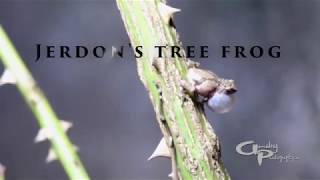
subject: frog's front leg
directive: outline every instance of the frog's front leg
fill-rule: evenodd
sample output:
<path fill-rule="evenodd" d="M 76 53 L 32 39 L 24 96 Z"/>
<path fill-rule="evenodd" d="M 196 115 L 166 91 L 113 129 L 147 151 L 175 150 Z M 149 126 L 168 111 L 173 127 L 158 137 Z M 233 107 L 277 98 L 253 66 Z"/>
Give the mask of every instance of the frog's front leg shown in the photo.
<path fill-rule="evenodd" d="M 195 95 L 196 88 L 195 87 L 193 84 L 185 80 L 181 80 L 180 83 L 180 84 L 184 91 L 192 97 Z"/>
<path fill-rule="evenodd" d="M 181 86 L 185 92 L 186 93 L 195 101 L 199 103 L 203 103 L 208 100 L 208 99 L 204 97 L 199 95 L 200 94 L 197 94 L 196 90 L 196 86 L 193 84 L 185 80 L 181 80 L 180 83 Z"/>

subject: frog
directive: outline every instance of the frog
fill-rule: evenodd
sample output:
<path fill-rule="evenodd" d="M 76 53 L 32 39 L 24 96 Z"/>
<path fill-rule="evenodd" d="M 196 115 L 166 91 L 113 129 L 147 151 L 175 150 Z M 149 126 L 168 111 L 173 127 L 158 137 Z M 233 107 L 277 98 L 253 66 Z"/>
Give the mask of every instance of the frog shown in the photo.
<path fill-rule="evenodd" d="M 211 71 L 199 68 L 199 66 L 195 65 L 188 68 L 186 76 L 186 80 L 182 80 L 181 83 L 182 88 L 192 97 L 198 102 L 201 103 L 206 104 L 209 108 L 211 110 L 218 113 L 224 113 L 229 112 L 232 108 L 235 100 L 235 96 L 234 94 L 238 91 L 235 85 L 234 80 L 221 78 Z"/>

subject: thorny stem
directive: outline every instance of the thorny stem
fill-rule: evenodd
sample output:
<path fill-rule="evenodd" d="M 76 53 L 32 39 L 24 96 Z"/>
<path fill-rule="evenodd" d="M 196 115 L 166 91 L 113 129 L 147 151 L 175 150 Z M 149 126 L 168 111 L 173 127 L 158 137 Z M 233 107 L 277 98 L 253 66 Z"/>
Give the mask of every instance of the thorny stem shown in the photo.
<path fill-rule="evenodd" d="M 12 73 L 15 78 L 17 82 L 16 84 L 21 94 L 22 95 L 38 121 L 41 128 L 46 128 L 50 132 L 51 138 L 49 139 L 58 158 L 65 170 L 70 179 L 79 180 L 85 180 L 89 179 L 89 178 L 77 154 L 73 145 L 64 131 L 59 120 L 56 115 L 45 96 L 30 73 L 8 37 L 0 24 L 0 58 L 6 69 L 8 69 Z"/>
<path fill-rule="evenodd" d="M 176 178 L 183 179 L 215 180 L 230 179 L 230 178 L 223 165 L 221 158 L 220 147 L 218 139 L 206 118 L 201 105 L 193 102 L 191 98 L 183 92 L 179 83 L 184 79 L 187 69 L 187 58 L 171 58 L 166 51 L 164 58 L 158 58 L 154 56 L 153 47 L 162 45 L 171 46 L 181 46 L 176 30 L 164 18 L 166 13 L 161 8 L 164 2 L 163 0 L 139 0 L 135 1 L 123 0 L 117 0 L 117 4 L 133 47 L 142 46 L 145 52 L 143 57 L 137 59 L 138 73 L 141 80 L 148 91 L 156 113 L 158 123 L 169 147 L 171 139 L 173 140 L 173 154 L 172 158 L 176 165 L 173 169 L 177 168 L 177 173 Z"/>
<path fill-rule="evenodd" d="M 0 180 L 5 180 L 5 168 L 0 162 Z"/>

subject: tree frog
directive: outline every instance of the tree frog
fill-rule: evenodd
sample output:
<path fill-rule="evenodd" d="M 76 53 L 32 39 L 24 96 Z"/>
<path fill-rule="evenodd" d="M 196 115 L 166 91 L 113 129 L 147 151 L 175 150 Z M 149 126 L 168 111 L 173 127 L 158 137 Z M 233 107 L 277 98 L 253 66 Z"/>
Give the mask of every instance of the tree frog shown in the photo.
<path fill-rule="evenodd" d="M 225 113 L 230 111 L 234 102 L 234 94 L 237 90 L 233 80 L 223 79 L 218 77 L 217 75 L 210 71 L 199 68 L 195 66 L 188 69 L 187 76 L 187 80 L 182 80 L 181 83 L 182 86 L 191 96 L 196 97 L 197 101 L 203 103 L 207 104 L 209 108 L 215 112 L 221 113 Z"/>

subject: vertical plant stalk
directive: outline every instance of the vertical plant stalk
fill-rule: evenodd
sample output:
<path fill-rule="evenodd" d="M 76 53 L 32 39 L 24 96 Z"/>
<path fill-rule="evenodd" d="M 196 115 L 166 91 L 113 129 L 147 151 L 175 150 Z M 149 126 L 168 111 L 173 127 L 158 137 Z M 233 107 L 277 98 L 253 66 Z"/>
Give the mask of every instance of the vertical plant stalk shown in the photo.
<path fill-rule="evenodd" d="M 171 158 L 173 159 L 172 168 L 177 171 L 173 178 L 186 180 L 190 179 L 209 180 L 221 180 L 230 178 L 222 163 L 219 142 L 217 137 L 206 118 L 201 104 L 196 103 L 192 101 L 191 97 L 185 94 L 180 85 L 181 80 L 185 79 L 189 60 L 185 58 L 171 58 L 169 50 L 164 52 L 164 58 L 159 58 L 155 55 L 154 46 L 181 46 L 181 42 L 179 42 L 178 35 L 175 29 L 172 25 L 172 21 L 168 17 L 170 9 L 163 0 L 139 0 L 135 1 L 123 0 L 117 0 L 117 4 L 133 47 L 142 46 L 144 54 L 141 58 L 137 59 L 137 65 L 139 77 L 149 92 L 150 98 L 154 107 L 159 125 L 168 146 L 171 147 Z M 184 57 L 186 53 L 183 51 Z"/>
<path fill-rule="evenodd" d="M 0 162 L 0 180 L 5 180 L 5 168 Z"/>
<path fill-rule="evenodd" d="M 64 131 L 59 120 L 56 115 L 45 96 L 30 73 L 8 37 L 0 24 L 0 58 L 6 69 L 9 70 L 16 80 L 16 84 L 21 94 L 22 95 L 35 116 L 41 128 L 47 129 L 50 133 L 50 137 L 49 139 L 57 156 L 63 167 L 66 173 L 70 179 L 79 180 L 85 180 L 89 179 L 89 178 L 77 154 L 73 145 Z"/>

